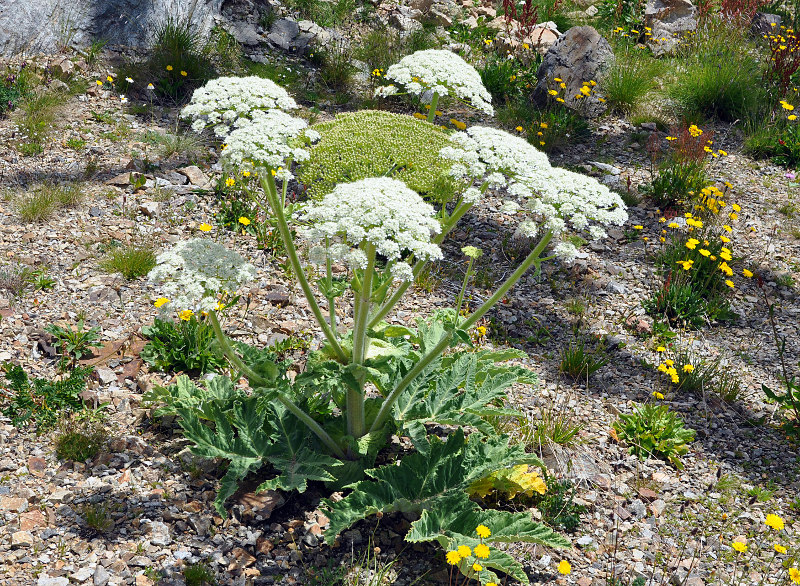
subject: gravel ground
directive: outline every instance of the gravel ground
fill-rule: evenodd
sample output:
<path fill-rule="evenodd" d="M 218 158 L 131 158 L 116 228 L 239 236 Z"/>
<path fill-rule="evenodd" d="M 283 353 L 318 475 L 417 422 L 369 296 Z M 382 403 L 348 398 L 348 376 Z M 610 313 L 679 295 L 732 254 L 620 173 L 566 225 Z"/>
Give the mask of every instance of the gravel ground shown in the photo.
<path fill-rule="evenodd" d="M 0 360 L 21 364 L 33 376 L 54 377 L 57 369 L 42 328 L 52 323 L 71 324 L 84 317 L 88 326 L 100 326 L 104 347 L 89 361 L 96 366 L 89 400 L 107 402 L 112 434 L 108 449 L 87 464 L 58 461 L 51 437 L 13 428 L 8 419 L 0 419 L 0 584 L 153 584 L 183 584 L 182 568 L 197 562 L 206 563 L 220 584 L 307 584 L 328 565 L 365 573 L 371 559 L 392 563 L 389 573 L 395 584 L 449 583 L 442 554 L 433 548 L 407 545 L 401 539 L 409 520 L 399 516 L 357 525 L 330 548 L 319 538 L 328 520 L 316 506 L 325 495 L 318 487 L 301 496 L 253 492 L 256 481 L 234 496 L 230 518 L 223 520 L 211 508 L 220 472 L 214 463 L 192 458 L 174 423 L 154 421 L 140 399 L 152 385 L 169 383 L 170 376 L 150 372 L 137 355 L 143 344 L 140 328 L 153 320 L 155 291 L 143 278 L 131 282 L 98 267 L 109 242 L 152 242 L 160 249 L 196 233 L 201 222 L 213 224 L 216 207 L 201 174 L 213 177 L 212 158 L 195 171 L 181 155 L 163 159 L 140 139 L 144 131 L 167 132 L 175 121 L 123 115 L 118 99 L 105 92 L 74 97 L 65 108 L 44 154 L 26 159 L 15 152 L 13 122 L 0 119 L 0 184 L 13 195 L 44 179 L 82 180 L 85 200 L 40 224 L 20 224 L 11 199 L 0 198 L 0 267 L 16 263 L 45 268 L 55 287 L 13 297 L 0 289 Z M 645 202 L 630 209 L 631 225 L 644 225 L 638 240 L 620 229 L 582 254 L 571 268 L 548 263 L 540 276 L 526 276 L 493 314 L 486 345 L 509 343 L 528 352 L 524 363 L 540 375 L 540 385 L 513 389 L 511 402 L 535 419 L 554 411 L 578 425 L 580 442 L 572 447 L 540 446 L 553 477 L 573 480 L 578 503 L 586 506 L 569 552 L 559 553 L 532 546 L 508 546 L 528 567 L 532 584 L 606 584 L 612 574 L 629 581 L 641 574 L 652 584 L 727 584 L 733 571 L 749 559 L 744 583 L 785 584 L 785 573 L 769 565 L 777 538 L 763 524 L 768 512 L 786 518 L 784 559 L 797 554 L 798 450 L 776 430 L 775 406 L 764 403 L 761 384 L 779 387 L 778 355 L 763 298 L 755 279 L 743 283 L 734 294 L 735 321 L 684 334 L 672 342 L 709 359 L 719 358 L 742 385 L 738 400 L 728 404 L 711 392 L 702 396 L 671 392 L 651 364 L 658 360 L 651 325 L 640 304 L 658 286 L 652 260 L 661 230 L 658 212 Z M 733 252 L 762 277 L 781 335 L 786 337 L 786 364 L 800 361 L 800 302 L 784 275 L 800 279 L 800 240 L 791 234 L 797 223 L 776 210 L 797 195 L 781 169 L 742 157 L 735 129 L 718 128 L 719 146 L 731 153 L 713 166 L 713 178 L 733 184 L 732 200 L 743 206 Z M 237 306 L 225 326 L 234 338 L 265 344 L 311 328 L 307 306 L 273 260 L 258 251 L 252 238 L 214 231 L 216 238 L 253 260 L 259 276 L 248 292 L 251 304 Z M 454 301 L 460 281 L 459 247 L 471 243 L 488 252 L 479 268 L 491 284 L 510 272 L 516 245 L 503 240 L 504 227 L 495 217 L 501 201 L 487 197 L 454 234 L 428 288 L 410 294 L 393 318 L 401 323 Z M 697 432 L 681 471 L 657 459 L 638 460 L 609 432 L 616 416 L 652 399 L 654 391 Z M 581 166 L 621 189 L 648 181 L 647 154 L 639 143 L 643 130 L 608 116 L 594 126 L 592 138 L 552 160 L 557 164 Z M 606 341 L 609 362 L 588 381 L 574 382 L 558 374 L 560 354 L 577 331 Z M 120 175 L 136 169 L 144 153 L 156 169 L 147 172 L 152 186 L 135 193 Z M 78 131 L 88 141 L 81 151 L 67 149 L 63 142 Z M 108 524 L 101 532 L 87 525 L 87 516 L 101 512 Z M 746 537 L 751 550 L 738 557 L 729 544 Z M 572 563 L 572 574 L 559 577 L 555 568 L 562 558 Z M 114 123 L 95 120 L 91 112 L 111 111 Z M 124 137 L 112 135 L 122 120 L 130 129 Z M 474 301 L 487 294 L 479 285 L 472 292 Z"/>

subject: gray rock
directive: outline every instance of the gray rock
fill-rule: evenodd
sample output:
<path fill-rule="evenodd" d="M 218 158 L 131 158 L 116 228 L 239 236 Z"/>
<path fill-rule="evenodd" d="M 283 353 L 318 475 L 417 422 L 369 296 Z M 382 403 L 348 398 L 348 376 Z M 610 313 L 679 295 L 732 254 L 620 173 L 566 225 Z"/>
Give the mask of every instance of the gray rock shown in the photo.
<path fill-rule="evenodd" d="M 45 575 L 39 577 L 36 583 L 36 586 L 68 586 L 69 582 L 69 579 L 65 577 L 52 577 Z"/>
<path fill-rule="evenodd" d="M 103 385 L 107 385 L 117 382 L 117 376 L 112 369 L 103 367 L 96 369 L 99 382 Z"/>
<path fill-rule="evenodd" d="M 106 586 L 108 583 L 111 577 L 108 571 L 100 565 L 98 565 L 95 570 L 93 577 L 93 586 Z"/>
<path fill-rule="evenodd" d="M 298 23 L 293 20 L 287 18 L 283 18 L 274 22 L 267 37 L 271 43 L 280 48 L 287 51 L 291 49 L 294 41 L 300 32 Z"/>
<path fill-rule="evenodd" d="M 232 23 L 228 26 L 228 30 L 236 40 L 239 43 L 246 46 L 256 46 L 266 41 L 266 39 L 261 35 L 257 31 L 254 23 L 241 21 Z"/>
<path fill-rule="evenodd" d="M 65 46 L 88 47 L 94 39 L 105 38 L 113 45 L 144 47 L 149 45 L 153 31 L 166 22 L 168 18 L 190 19 L 201 36 L 206 37 L 220 16 L 223 4 L 239 4 L 245 0 L 198 0 L 194 3 L 183 0 L 152 0 L 144 3 L 138 0 L 40 0 L 4 0 L 0 5 L 0 55 L 10 56 L 24 49 L 27 54 L 53 54 Z"/>
<path fill-rule="evenodd" d="M 104 211 L 100 208 L 96 206 L 92 206 L 89 211 L 90 218 L 91 217 L 100 217 L 104 215 Z"/>
<path fill-rule="evenodd" d="M 585 11 L 586 15 L 591 18 L 595 17 L 598 13 L 599 9 L 594 5 L 590 5 Z"/>
<path fill-rule="evenodd" d="M 153 218 L 157 216 L 161 205 L 157 202 L 145 202 L 139 205 L 139 212 L 145 216 L 149 218 Z"/>
<path fill-rule="evenodd" d="M 771 33 L 779 31 L 782 21 L 782 16 L 767 13 L 757 12 L 751 21 L 750 30 L 753 35 L 760 38 Z"/>
<path fill-rule="evenodd" d="M 75 582 L 81 583 L 85 582 L 94 575 L 94 571 L 91 568 L 85 567 L 69 575 L 69 579 Z"/>
<path fill-rule="evenodd" d="M 32 546 L 34 539 L 32 534 L 28 531 L 17 531 L 12 534 L 11 539 L 11 549 L 22 548 L 28 548 Z"/>
<path fill-rule="evenodd" d="M 158 521 L 150 523 L 150 541 L 152 544 L 164 547 L 172 543 L 169 527 L 165 523 Z"/>
<path fill-rule="evenodd" d="M 211 517 L 193 514 L 188 517 L 188 523 L 194 530 L 198 536 L 203 537 L 207 535 L 211 525 Z"/>
<path fill-rule="evenodd" d="M 96 286 L 89 289 L 89 301 L 94 302 L 109 303 L 113 304 L 120 301 L 119 294 L 113 288 L 104 286 Z"/>
<path fill-rule="evenodd" d="M 605 110 L 604 104 L 598 101 L 594 97 L 575 99 L 575 95 L 579 93 L 583 83 L 599 79 L 613 65 L 614 53 L 609 43 L 591 26 L 580 26 L 571 28 L 556 41 L 547 52 L 537 72 L 538 83 L 534 90 L 534 99 L 540 103 L 546 102 L 548 98 L 548 91 L 553 83 L 553 78 L 561 78 L 566 85 L 565 101 L 567 106 L 577 109 L 590 116 L 596 116 Z"/>
<path fill-rule="evenodd" d="M 209 179 L 203 171 L 198 167 L 193 165 L 177 169 L 177 172 L 185 176 L 192 185 L 206 189 L 211 187 L 211 183 Z"/>
<path fill-rule="evenodd" d="M 651 27 L 651 35 L 648 41 L 649 45 L 655 57 L 672 54 L 680 43 L 680 36 L 693 31 L 697 28 L 696 9 L 690 0 L 648 0 L 645 9 L 645 25 Z"/>

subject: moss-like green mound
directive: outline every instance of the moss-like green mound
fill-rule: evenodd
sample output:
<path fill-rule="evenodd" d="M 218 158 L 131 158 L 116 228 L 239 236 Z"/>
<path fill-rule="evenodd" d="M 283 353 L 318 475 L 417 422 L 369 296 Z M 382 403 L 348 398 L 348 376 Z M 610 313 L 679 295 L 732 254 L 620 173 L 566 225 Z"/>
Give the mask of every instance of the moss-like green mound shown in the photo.
<path fill-rule="evenodd" d="M 448 131 L 410 116 L 380 111 L 365 110 L 359 112 L 340 114 L 333 120 L 312 126 L 321 134 L 321 140 L 310 149 L 310 159 L 302 164 L 297 174 L 300 181 L 308 187 L 308 196 L 318 200 L 330 192 L 337 183 L 354 181 L 370 177 L 387 176 L 402 180 L 412 189 L 428 200 L 444 203 L 454 196 L 456 185 L 447 172 L 452 162 L 439 158 L 439 151 L 450 143 Z"/>

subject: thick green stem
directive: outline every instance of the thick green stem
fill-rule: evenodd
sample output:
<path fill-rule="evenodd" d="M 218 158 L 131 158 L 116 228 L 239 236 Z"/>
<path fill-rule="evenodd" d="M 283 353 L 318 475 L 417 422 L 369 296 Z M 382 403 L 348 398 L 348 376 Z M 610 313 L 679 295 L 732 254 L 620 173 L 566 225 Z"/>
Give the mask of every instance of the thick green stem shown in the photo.
<path fill-rule="evenodd" d="M 457 298 L 456 305 L 456 316 L 460 315 L 460 311 L 464 296 L 471 272 L 474 260 L 473 258 L 470 258 L 466 272 L 464 278 L 461 289 Z"/>
<path fill-rule="evenodd" d="M 435 118 L 435 113 L 438 106 L 439 96 L 437 92 L 433 92 L 433 95 L 431 100 L 430 107 L 428 114 L 427 120 L 429 123 L 433 123 Z"/>
<path fill-rule="evenodd" d="M 367 323 L 369 319 L 370 301 L 372 290 L 372 282 L 375 266 L 376 250 L 374 244 L 366 243 L 367 264 L 360 288 L 356 293 L 354 303 L 354 321 L 352 363 L 358 365 L 363 364 L 369 342 L 367 332 Z M 353 437 L 358 438 L 364 435 L 366 426 L 365 421 L 364 388 L 365 381 L 363 375 L 357 374 L 360 390 L 348 388 L 346 397 L 348 434 Z"/>
<path fill-rule="evenodd" d="M 326 297 L 329 308 L 330 322 L 330 326 L 335 337 L 337 335 L 336 328 L 335 297 L 330 294 L 333 285 L 332 272 L 332 261 L 329 254 L 326 254 L 326 269 L 327 289 L 330 295 Z M 330 243 L 328 238 L 326 238 L 326 248 L 330 248 Z"/>
<path fill-rule="evenodd" d="M 343 363 L 347 363 L 347 356 L 337 340 L 336 336 L 324 316 L 314 296 L 301 265 L 291 234 L 290 230 L 285 218 L 284 210 L 278 196 L 274 179 L 270 170 L 260 174 L 264 189 L 268 196 L 270 205 L 276 218 L 276 223 L 293 269 L 310 307 L 328 342 L 339 360 Z"/>
<path fill-rule="evenodd" d="M 235 352 L 222 331 L 215 311 L 210 311 L 208 315 L 216 337 L 224 354 L 233 366 L 244 374 L 254 387 L 262 386 L 269 387 L 271 382 L 260 376 L 247 366 Z M 279 393 L 276 398 L 293 414 L 307 426 L 328 448 L 338 459 L 346 459 L 344 451 L 339 446 L 322 427 L 322 426 L 289 399 Z"/>
<path fill-rule="evenodd" d="M 540 262 L 539 257 L 549 243 L 552 238 L 552 231 L 547 231 L 537 245 L 526 258 L 523 262 L 489 299 L 484 302 L 473 314 L 458 327 L 466 331 L 471 327 L 497 303 L 516 283 L 532 265 Z M 421 358 L 415 365 L 403 378 L 398 385 L 385 399 L 370 429 L 370 433 L 380 429 L 389 415 L 392 407 L 400 395 L 427 366 L 443 352 L 449 344 L 453 333 L 447 333 L 438 344 Z"/>

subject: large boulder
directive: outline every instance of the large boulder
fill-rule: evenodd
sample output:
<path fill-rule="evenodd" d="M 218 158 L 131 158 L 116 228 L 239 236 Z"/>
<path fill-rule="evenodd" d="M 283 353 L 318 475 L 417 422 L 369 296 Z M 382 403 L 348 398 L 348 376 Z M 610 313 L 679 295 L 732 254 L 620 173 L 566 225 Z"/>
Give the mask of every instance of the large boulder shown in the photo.
<path fill-rule="evenodd" d="M 141 48 L 150 45 L 153 32 L 171 18 L 179 21 L 190 19 L 199 35 L 206 37 L 215 24 L 237 21 L 244 17 L 251 23 L 259 22 L 259 11 L 269 10 L 267 0 L 11 0 L 1 0 L 0 5 L 0 56 L 9 56 L 20 53 L 51 53 L 66 47 L 86 47 L 96 40 L 107 40 L 110 44 Z M 246 27 L 240 32 L 253 41 L 255 32 Z"/>
<path fill-rule="evenodd" d="M 760 12 L 757 12 L 751 21 L 750 30 L 754 36 L 761 37 L 779 32 L 782 21 L 782 17 L 778 15 Z"/>
<path fill-rule="evenodd" d="M 614 60 L 614 53 L 609 43 L 591 25 L 571 28 L 553 43 L 545 55 L 537 73 L 538 82 L 534 92 L 534 99 L 540 103 L 546 102 L 550 88 L 559 89 L 559 83 L 552 81 L 556 78 L 561 79 L 567 89 L 562 92 L 567 106 L 579 110 L 589 116 L 596 116 L 605 110 L 605 105 L 594 97 L 576 98 L 585 82 L 595 81 L 602 77 L 610 68 Z"/>
<path fill-rule="evenodd" d="M 656 57 L 674 53 L 682 37 L 688 33 L 695 31 L 697 27 L 697 10 L 690 0 L 648 0 L 645 9 L 644 17 L 645 25 L 651 29 L 648 44 Z"/>

